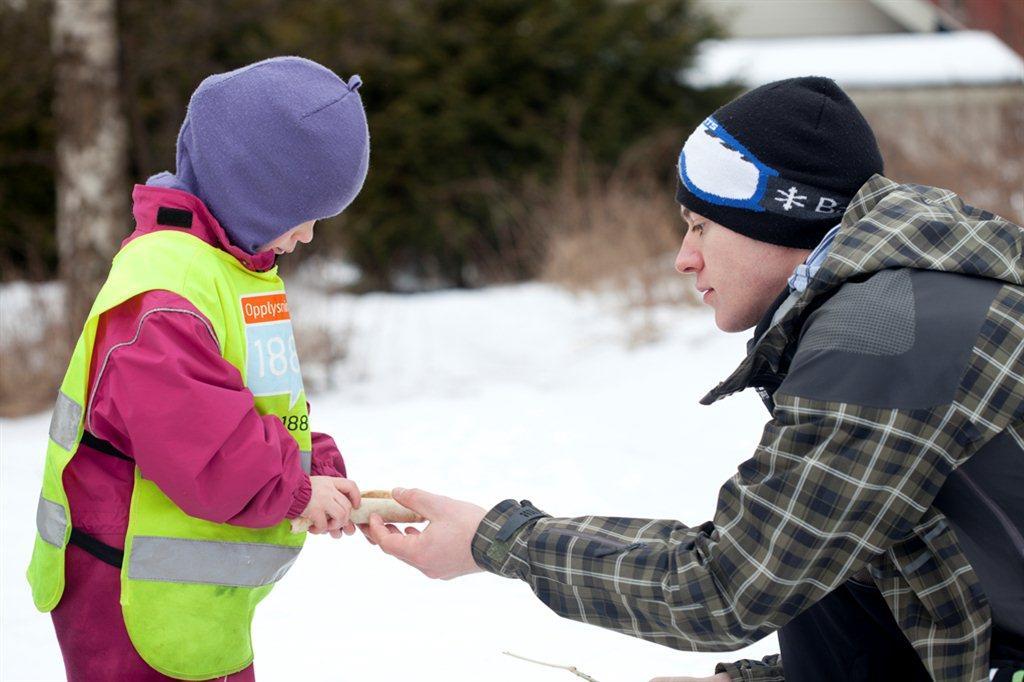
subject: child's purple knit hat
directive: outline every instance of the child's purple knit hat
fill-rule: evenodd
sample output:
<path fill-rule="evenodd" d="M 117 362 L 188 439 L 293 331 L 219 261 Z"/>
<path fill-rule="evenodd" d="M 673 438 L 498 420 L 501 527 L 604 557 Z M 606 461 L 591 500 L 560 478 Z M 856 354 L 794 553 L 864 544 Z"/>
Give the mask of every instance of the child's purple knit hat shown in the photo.
<path fill-rule="evenodd" d="M 177 141 L 176 174 L 166 172 L 150 177 L 146 184 L 186 190 L 201 198 L 237 246 L 250 254 L 303 222 L 336 216 L 349 205 L 361 189 L 368 170 L 369 136 L 366 118 L 358 91 L 361 79 L 353 75 L 347 84 L 327 67 L 300 57 L 276 57 L 204 79 L 193 94 Z"/>

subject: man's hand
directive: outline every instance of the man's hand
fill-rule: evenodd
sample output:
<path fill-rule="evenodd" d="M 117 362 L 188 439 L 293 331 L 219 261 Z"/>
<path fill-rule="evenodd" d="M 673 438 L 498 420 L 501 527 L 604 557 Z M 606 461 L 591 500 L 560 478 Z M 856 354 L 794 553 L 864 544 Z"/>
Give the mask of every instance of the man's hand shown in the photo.
<path fill-rule="evenodd" d="M 651 682 L 730 682 L 730 676 L 725 672 L 708 677 L 697 678 L 693 677 L 662 677 L 652 678 Z"/>
<path fill-rule="evenodd" d="M 360 507 L 360 495 L 357 485 L 349 479 L 327 476 L 311 476 L 311 496 L 308 504 L 300 516 L 310 519 L 311 524 L 308 532 L 315 534 L 329 533 L 336 538 L 340 538 L 342 533 L 349 535 L 355 533 L 355 526 L 348 520 L 352 509 Z"/>
<path fill-rule="evenodd" d="M 483 571 L 472 558 L 471 544 L 476 531 L 487 511 L 473 504 L 415 489 L 394 488 L 392 495 L 396 501 L 426 518 L 430 522 L 424 532 L 409 526 L 404 534 L 394 525 L 384 523 L 378 514 L 371 515 L 369 525 L 361 528 L 371 542 L 379 546 L 385 553 L 393 556 L 416 568 L 429 578 L 448 580 L 471 573 Z"/>

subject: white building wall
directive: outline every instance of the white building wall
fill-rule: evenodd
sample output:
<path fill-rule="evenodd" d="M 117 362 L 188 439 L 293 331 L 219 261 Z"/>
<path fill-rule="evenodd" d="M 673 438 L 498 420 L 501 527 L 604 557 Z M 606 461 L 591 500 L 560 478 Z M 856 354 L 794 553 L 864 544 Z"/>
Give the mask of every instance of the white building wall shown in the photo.
<path fill-rule="evenodd" d="M 908 30 L 870 0 L 697 0 L 698 4 L 718 20 L 730 36 L 740 38 L 872 34 L 902 32 Z"/>

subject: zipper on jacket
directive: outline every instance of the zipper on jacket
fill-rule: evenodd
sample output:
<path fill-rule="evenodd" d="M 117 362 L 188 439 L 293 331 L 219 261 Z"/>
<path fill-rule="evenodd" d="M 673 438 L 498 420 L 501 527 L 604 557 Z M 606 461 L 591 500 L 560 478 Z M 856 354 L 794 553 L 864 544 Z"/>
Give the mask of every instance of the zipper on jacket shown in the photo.
<path fill-rule="evenodd" d="M 642 547 L 644 543 L 639 541 L 631 543 L 627 543 L 617 542 L 606 537 L 571 529 L 549 529 L 547 532 L 570 536 L 596 543 L 607 547 L 607 551 L 603 551 L 594 555 L 598 557 L 603 557 L 615 553 L 628 551 Z"/>

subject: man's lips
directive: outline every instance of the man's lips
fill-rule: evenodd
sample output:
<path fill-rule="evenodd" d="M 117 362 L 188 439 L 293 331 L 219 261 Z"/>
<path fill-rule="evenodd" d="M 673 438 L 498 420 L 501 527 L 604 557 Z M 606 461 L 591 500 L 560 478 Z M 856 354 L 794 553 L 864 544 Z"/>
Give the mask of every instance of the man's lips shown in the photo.
<path fill-rule="evenodd" d="M 704 288 L 698 287 L 698 291 L 702 294 L 703 303 L 707 303 L 710 297 L 714 292 L 714 288 Z"/>

